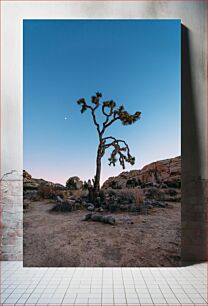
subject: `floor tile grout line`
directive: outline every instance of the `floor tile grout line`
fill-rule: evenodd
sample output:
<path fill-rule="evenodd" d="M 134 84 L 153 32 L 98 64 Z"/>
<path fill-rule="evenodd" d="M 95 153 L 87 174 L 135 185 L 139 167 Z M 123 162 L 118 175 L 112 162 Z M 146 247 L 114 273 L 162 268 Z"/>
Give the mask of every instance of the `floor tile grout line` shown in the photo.
<path fill-rule="evenodd" d="M 166 281 L 168 280 L 164 278 L 165 281 L 168 286 L 168 287 L 171 291 L 177 301 L 178 301 L 179 305 L 181 305 L 180 301 L 178 300 L 177 296 L 170 286 L 170 284 Z M 172 275 L 170 270 L 170 274 L 173 278 L 173 275 Z M 163 295 L 167 303 L 167 301 L 165 297 L 163 293 Z M 163 276 L 160 270 L 159 271 L 161 274 Z"/>
<path fill-rule="evenodd" d="M 75 273 L 75 269 L 73 269 L 73 271 L 69 284 L 67 288 L 68 290 L 70 286 L 70 284 L 71 282 Z M 67 289 L 66 292 L 65 293 L 62 301 L 64 301 L 64 299 L 66 295 Z M 76 296 L 74 300 L 75 301 L 77 296 L 77 292 L 76 295 Z"/>
<path fill-rule="evenodd" d="M 141 269 L 141 273 L 144 281 L 146 285 L 148 291 L 153 304 L 154 304 L 151 294 L 147 285 L 146 281 L 142 272 L 142 271 Z"/>
<path fill-rule="evenodd" d="M 131 273 L 134 283 L 134 287 L 139 303 L 140 306 L 141 304 L 140 299 L 138 293 L 136 289 L 135 282 L 134 274 L 133 273 L 131 268 Z"/>
<path fill-rule="evenodd" d="M 157 286 L 160 288 L 160 292 L 161 292 L 163 297 L 167 304 L 168 304 L 168 303 L 159 285 Z M 153 273 L 152 274 L 152 270 L 151 272 L 152 276 L 156 282 L 157 282 Z M 160 269 L 159 272 L 160 274 Z M 166 281 L 166 283 L 167 283 L 167 282 Z M 178 299 L 177 298 L 177 300 L 178 300 Z"/>

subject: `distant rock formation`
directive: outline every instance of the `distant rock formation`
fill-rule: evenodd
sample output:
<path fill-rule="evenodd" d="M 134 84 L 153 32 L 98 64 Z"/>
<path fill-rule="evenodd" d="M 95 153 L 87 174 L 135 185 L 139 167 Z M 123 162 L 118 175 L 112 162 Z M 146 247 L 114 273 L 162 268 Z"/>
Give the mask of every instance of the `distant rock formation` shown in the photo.
<path fill-rule="evenodd" d="M 109 178 L 103 183 L 102 189 L 124 189 L 137 188 L 141 189 L 146 198 L 153 198 L 159 200 L 164 199 L 164 193 L 167 201 L 167 197 L 175 201 L 180 199 L 181 175 L 181 156 L 173 158 L 154 162 L 145 166 L 140 170 L 134 170 L 127 172 L 121 172 L 118 176 Z M 72 177 L 67 181 L 68 185 L 67 187 L 60 184 L 47 181 L 43 179 L 37 179 L 32 177 L 27 171 L 23 170 L 23 194 L 25 198 L 32 200 L 38 200 L 43 198 L 48 199 L 52 199 L 60 196 L 64 198 L 69 196 L 73 190 L 83 189 L 83 182 L 77 177 Z M 172 188 L 178 188 L 175 192 Z"/>
<path fill-rule="evenodd" d="M 148 186 L 159 187 L 163 188 L 167 187 L 180 188 L 181 184 L 181 156 L 177 157 L 163 160 L 154 162 L 145 166 L 140 170 L 134 170 L 120 173 L 118 176 L 108 178 L 104 183 L 102 187 L 104 189 L 110 188 L 115 189 L 132 188 L 139 187 L 144 188 Z"/>
<path fill-rule="evenodd" d="M 54 189 L 65 190 L 66 188 L 66 187 L 58 183 L 55 183 L 41 179 L 32 178 L 32 177 L 27 171 L 23 170 L 23 187 L 26 189 L 37 189 L 42 185 L 48 186 L 49 187 L 53 187 Z"/>
<path fill-rule="evenodd" d="M 23 170 L 23 192 L 24 198 L 28 198 L 30 199 L 37 200 L 40 198 L 53 198 L 53 196 L 66 192 L 66 187 L 60 184 L 47 181 L 43 179 L 39 179 L 33 178 L 32 177 L 27 171 Z"/>

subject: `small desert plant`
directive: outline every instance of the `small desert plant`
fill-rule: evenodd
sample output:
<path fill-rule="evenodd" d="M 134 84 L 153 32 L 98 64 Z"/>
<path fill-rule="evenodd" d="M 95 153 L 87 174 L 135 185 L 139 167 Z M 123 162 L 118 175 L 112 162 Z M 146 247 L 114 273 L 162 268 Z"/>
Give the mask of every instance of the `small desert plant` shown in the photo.
<path fill-rule="evenodd" d="M 143 202 L 144 194 L 143 195 L 143 190 L 139 189 L 131 189 L 125 188 L 125 189 L 113 191 L 113 195 L 117 198 L 119 203 L 125 202 L 132 203 L 138 203 L 138 204 Z"/>

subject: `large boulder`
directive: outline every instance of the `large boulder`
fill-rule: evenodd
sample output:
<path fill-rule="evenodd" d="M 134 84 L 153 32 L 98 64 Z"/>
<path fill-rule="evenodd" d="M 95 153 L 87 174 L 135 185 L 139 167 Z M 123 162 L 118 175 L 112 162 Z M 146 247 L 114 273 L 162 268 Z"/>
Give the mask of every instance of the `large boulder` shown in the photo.
<path fill-rule="evenodd" d="M 174 188 L 180 188 L 181 176 L 181 157 L 179 156 L 177 157 L 154 162 L 145 166 L 140 170 L 135 170 L 123 172 L 117 176 L 108 178 L 104 183 L 102 188 L 106 189 L 110 188 L 114 189 L 133 188 L 138 188 L 150 187 L 158 187 L 163 186 Z"/>
<path fill-rule="evenodd" d="M 42 198 L 54 198 L 56 195 L 61 194 L 66 192 L 66 188 L 63 185 L 40 179 L 33 178 L 27 171 L 23 170 L 23 192 L 24 198 L 26 198 L 32 200 L 38 200 Z"/>
<path fill-rule="evenodd" d="M 83 181 L 81 181 L 79 177 L 75 176 L 72 177 L 71 177 L 67 180 L 66 184 L 66 188 L 70 190 L 79 190 L 83 188 Z"/>
<path fill-rule="evenodd" d="M 32 179 L 32 177 L 27 171 L 23 170 L 23 181 L 30 180 Z"/>

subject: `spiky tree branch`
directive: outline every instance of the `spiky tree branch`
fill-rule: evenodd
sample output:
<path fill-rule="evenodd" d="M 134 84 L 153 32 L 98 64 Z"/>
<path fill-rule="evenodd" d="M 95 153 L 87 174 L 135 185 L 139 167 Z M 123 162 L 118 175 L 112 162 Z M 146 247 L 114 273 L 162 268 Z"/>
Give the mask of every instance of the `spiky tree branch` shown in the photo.
<path fill-rule="evenodd" d="M 88 108 L 89 110 L 90 108 L 93 120 L 93 121 L 97 129 L 98 133 L 100 133 L 100 127 L 98 122 L 97 121 L 95 113 L 96 109 L 99 107 L 100 103 L 99 102 L 101 96 L 102 98 L 102 94 L 100 93 L 96 93 L 96 96 L 92 96 L 91 98 L 91 102 L 96 105 L 94 107 L 90 105 L 87 104 L 84 98 L 79 99 L 76 103 L 82 106 L 81 111 L 81 113 L 84 113 Z"/>
<path fill-rule="evenodd" d="M 117 139 L 111 136 L 109 137 L 107 137 L 103 138 L 103 142 L 102 147 L 103 148 L 102 153 L 102 157 L 105 153 L 105 150 L 108 148 L 112 147 L 114 148 L 108 160 L 109 160 L 109 166 L 113 165 L 114 167 L 117 161 L 117 159 L 124 170 L 125 168 L 125 162 L 127 162 L 131 164 L 132 165 L 134 165 L 135 161 L 135 158 L 130 154 L 130 150 L 128 144 L 123 140 Z M 107 139 L 108 140 L 112 140 L 111 142 L 106 144 Z"/>

